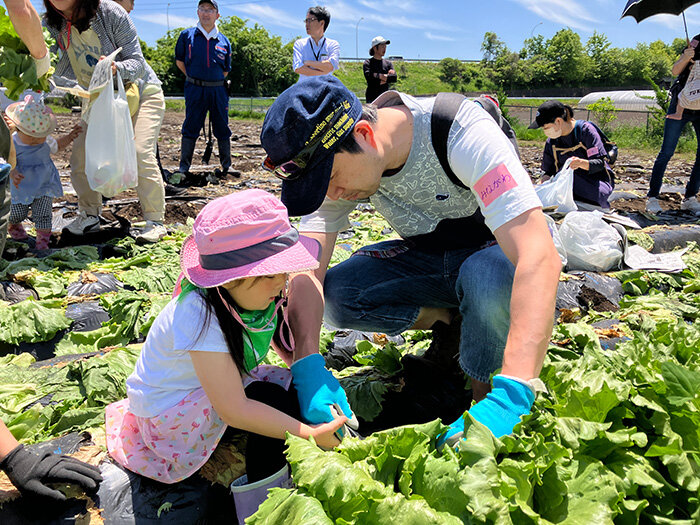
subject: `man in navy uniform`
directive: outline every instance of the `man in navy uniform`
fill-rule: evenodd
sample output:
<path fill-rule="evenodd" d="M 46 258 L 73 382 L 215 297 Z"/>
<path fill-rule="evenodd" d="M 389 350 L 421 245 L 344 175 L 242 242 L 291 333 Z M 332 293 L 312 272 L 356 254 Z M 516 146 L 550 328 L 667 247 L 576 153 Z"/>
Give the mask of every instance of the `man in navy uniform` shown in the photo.
<path fill-rule="evenodd" d="M 217 176 L 225 175 L 231 164 L 230 143 L 231 132 L 228 126 L 228 96 L 225 80 L 231 68 L 231 46 L 229 40 L 218 30 L 216 22 L 220 16 L 217 2 L 213 0 L 199 0 L 197 12 L 199 21 L 197 25 L 181 32 L 175 50 L 177 67 L 187 76 L 184 91 L 186 106 L 186 114 L 182 129 L 182 139 L 179 172 L 183 174 L 189 172 L 196 141 L 204 124 L 207 112 L 209 112 L 214 134 L 218 141 L 220 168 L 215 171 Z"/>

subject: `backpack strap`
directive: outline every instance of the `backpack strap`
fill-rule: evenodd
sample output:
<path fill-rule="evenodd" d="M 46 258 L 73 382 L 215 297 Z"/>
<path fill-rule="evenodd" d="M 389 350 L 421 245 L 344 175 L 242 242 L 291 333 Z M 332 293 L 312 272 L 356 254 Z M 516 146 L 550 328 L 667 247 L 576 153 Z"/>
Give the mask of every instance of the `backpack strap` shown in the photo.
<path fill-rule="evenodd" d="M 446 93 L 442 92 L 436 96 L 432 112 L 431 121 L 431 133 L 432 145 L 443 170 L 453 184 L 466 189 L 467 187 L 456 175 L 449 165 L 447 147 L 449 132 L 453 122 L 461 105 L 467 99 L 463 95 L 456 93 Z"/>

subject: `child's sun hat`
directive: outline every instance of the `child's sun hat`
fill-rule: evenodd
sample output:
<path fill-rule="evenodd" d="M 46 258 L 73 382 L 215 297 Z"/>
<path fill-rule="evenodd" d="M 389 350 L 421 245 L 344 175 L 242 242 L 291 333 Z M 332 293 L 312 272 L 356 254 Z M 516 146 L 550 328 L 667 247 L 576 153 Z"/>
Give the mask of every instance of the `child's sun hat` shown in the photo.
<path fill-rule="evenodd" d="M 22 101 L 11 104 L 6 108 L 6 113 L 19 130 L 28 135 L 37 138 L 41 138 L 46 137 L 53 132 L 57 125 L 57 120 L 51 109 L 42 102 L 34 99 L 31 95 L 27 95 Z"/>
<path fill-rule="evenodd" d="M 289 221 L 287 210 L 280 200 L 263 190 L 252 189 L 235 193 L 213 200 L 202 209 L 194 221 L 193 232 L 183 243 L 180 260 L 183 272 L 189 281 L 201 288 L 211 288 L 242 278 L 308 271 L 318 268 L 319 243 L 313 239 L 301 236 Z"/>

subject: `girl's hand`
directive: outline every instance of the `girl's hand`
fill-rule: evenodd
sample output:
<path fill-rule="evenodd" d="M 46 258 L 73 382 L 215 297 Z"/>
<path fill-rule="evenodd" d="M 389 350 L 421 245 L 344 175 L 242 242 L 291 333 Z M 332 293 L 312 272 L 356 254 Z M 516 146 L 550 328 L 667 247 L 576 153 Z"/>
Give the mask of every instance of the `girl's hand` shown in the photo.
<path fill-rule="evenodd" d="M 695 49 L 692 47 L 687 47 L 683 52 L 683 57 L 688 61 L 692 61 L 694 57 L 695 53 Z"/>
<path fill-rule="evenodd" d="M 117 72 L 117 69 L 116 62 L 113 61 L 111 67 L 112 65 L 112 72 L 113 76 L 115 76 Z M 103 55 L 101 55 L 99 60 L 102 60 L 107 57 Z"/>
<path fill-rule="evenodd" d="M 18 188 L 20 183 L 24 178 L 24 176 L 15 168 L 10 172 L 9 176 L 16 188 Z"/>
<path fill-rule="evenodd" d="M 336 418 L 331 422 L 318 425 L 311 425 L 312 430 L 309 435 L 313 436 L 315 441 L 318 446 L 324 449 L 331 449 L 340 444 L 340 440 L 336 437 L 335 432 L 339 430 L 348 420 L 348 418 L 344 416 Z"/>
<path fill-rule="evenodd" d="M 16 126 L 14 122 L 4 113 L 3 112 L 2 116 L 10 132 L 13 133 L 16 131 Z"/>
<path fill-rule="evenodd" d="M 589 170 L 589 162 L 587 159 L 583 159 L 575 157 L 572 157 L 571 161 L 570 166 L 573 169 L 583 169 L 587 171 Z"/>
<path fill-rule="evenodd" d="M 81 123 L 77 123 L 79 124 L 74 125 L 70 132 L 69 133 L 71 140 L 73 140 L 77 138 L 83 130 L 83 127 Z"/>

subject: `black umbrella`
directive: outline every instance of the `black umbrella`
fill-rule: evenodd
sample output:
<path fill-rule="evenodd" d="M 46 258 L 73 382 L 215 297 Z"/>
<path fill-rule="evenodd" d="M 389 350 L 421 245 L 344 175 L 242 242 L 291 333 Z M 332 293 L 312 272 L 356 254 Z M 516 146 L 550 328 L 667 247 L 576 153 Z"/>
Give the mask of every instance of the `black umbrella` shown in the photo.
<path fill-rule="evenodd" d="M 700 0 L 629 0 L 623 11 L 621 18 L 627 16 L 631 16 L 638 22 L 657 14 L 665 14 L 682 15 L 687 39 L 689 41 L 687 26 L 684 14 L 684 10 L 700 1 Z"/>

